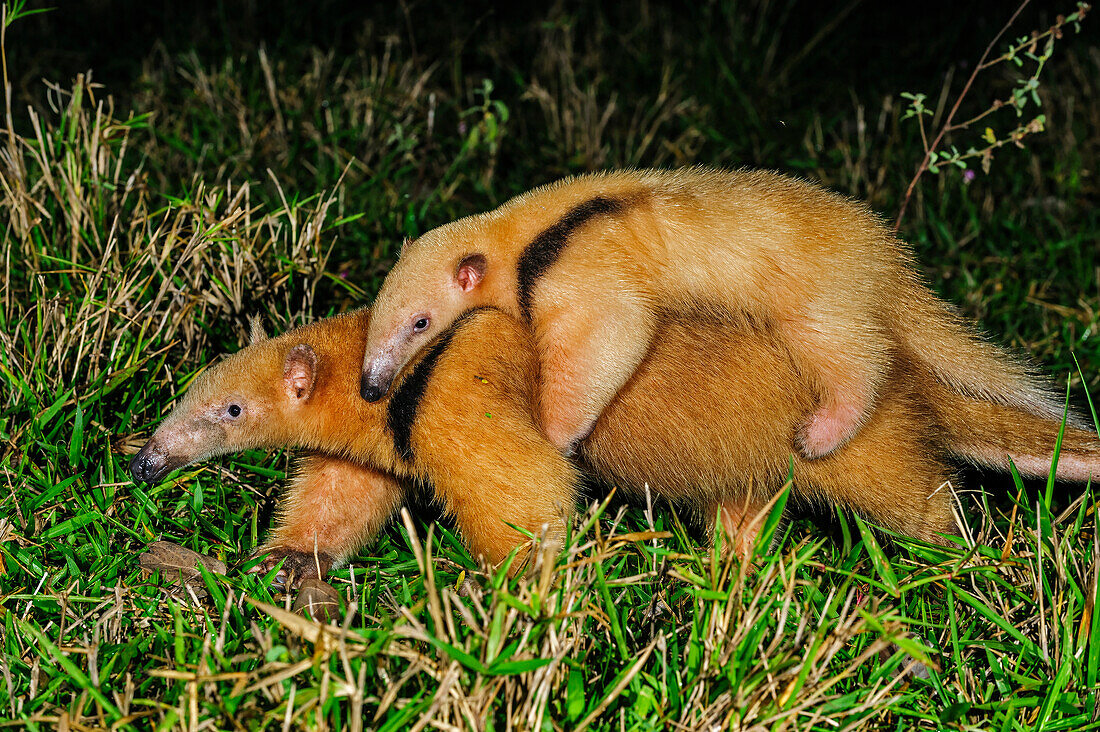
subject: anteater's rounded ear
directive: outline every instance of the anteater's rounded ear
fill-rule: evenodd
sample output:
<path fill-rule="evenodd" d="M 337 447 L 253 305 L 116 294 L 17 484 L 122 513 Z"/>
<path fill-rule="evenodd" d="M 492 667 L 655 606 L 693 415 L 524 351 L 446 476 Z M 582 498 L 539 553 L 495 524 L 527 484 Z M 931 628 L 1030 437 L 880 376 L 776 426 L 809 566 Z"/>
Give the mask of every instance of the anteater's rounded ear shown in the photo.
<path fill-rule="evenodd" d="M 469 292 L 477 287 L 485 276 L 487 261 L 485 256 L 481 254 L 471 254 L 463 258 L 459 263 L 455 273 L 455 279 L 463 292 Z"/>
<path fill-rule="evenodd" d="M 284 366 L 284 387 L 289 397 L 295 400 L 304 401 L 308 399 L 312 393 L 315 382 L 317 370 L 317 357 L 313 349 L 308 344 L 299 344 L 292 348 L 288 354 Z"/>
<path fill-rule="evenodd" d="M 249 317 L 249 345 L 253 345 L 267 339 L 267 336 L 264 330 L 261 316 L 257 315 L 253 315 Z"/>

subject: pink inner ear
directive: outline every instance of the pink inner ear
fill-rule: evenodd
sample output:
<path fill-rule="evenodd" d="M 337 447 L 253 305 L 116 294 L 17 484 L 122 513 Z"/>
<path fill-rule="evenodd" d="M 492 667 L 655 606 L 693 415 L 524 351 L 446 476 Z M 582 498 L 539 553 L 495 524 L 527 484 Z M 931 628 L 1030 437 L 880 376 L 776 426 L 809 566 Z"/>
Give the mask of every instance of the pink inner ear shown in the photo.
<path fill-rule="evenodd" d="M 456 272 L 455 278 L 463 292 L 469 292 L 478 286 L 484 277 L 486 265 L 485 256 L 478 254 L 468 256 L 462 260 Z"/>
<path fill-rule="evenodd" d="M 292 349 L 288 355 L 284 368 L 284 385 L 287 392 L 291 397 L 299 400 L 306 399 L 312 394 L 316 373 L 316 356 L 311 347 L 306 344 L 300 344 Z"/>

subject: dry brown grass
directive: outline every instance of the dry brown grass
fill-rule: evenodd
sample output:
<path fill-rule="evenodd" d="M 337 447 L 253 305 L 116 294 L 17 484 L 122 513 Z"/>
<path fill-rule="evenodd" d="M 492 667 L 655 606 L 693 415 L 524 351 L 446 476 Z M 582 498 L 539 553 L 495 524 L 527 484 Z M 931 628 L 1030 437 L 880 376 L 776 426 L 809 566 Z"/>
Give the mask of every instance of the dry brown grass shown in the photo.
<path fill-rule="evenodd" d="M 26 139 L 8 130 L 0 163 L 1 207 L 6 221 L 2 255 L 6 275 L 3 299 L 7 326 L 0 334 L 10 368 L 20 381 L 55 392 L 62 384 L 79 388 L 101 381 L 107 371 L 124 362 L 126 375 L 171 344 L 178 344 L 177 357 L 194 360 L 206 352 L 212 324 L 227 323 L 244 338 L 244 317 L 261 309 L 281 328 L 310 317 L 319 283 L 325 275 L 331 236 L 325 229 L 336 197 L 326 194 L 266 211 L 252 203 L 251 185 L 196 186 L 183 198 L 166 205 L 148 187 L 141 153 L 148 149 L 146 121 L 132 114 L 122 121 L 116 117 L 110 100 L 88 79 L 80 76 L 72 90 L 52 90 L 60 105 L 58 122 L 50 123 L 29 110 L 35 137 Z M 122 359 L 118 349 L 128 343 L 134 350 Z M 149 343 L 160 344 L 156 352 L 143 351 Z"/>

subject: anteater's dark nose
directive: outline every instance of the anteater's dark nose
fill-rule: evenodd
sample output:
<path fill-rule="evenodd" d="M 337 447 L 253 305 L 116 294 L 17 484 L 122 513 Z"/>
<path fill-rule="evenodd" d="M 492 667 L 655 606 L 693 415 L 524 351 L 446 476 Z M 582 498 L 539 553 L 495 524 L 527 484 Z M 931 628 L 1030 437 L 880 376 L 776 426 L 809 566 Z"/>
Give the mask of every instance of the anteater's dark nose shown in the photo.
<path fill-rule="evenodd" d="M 150 448 L 152 442 L 145 444 L 130 462 L 129 471 L 134 481 L 138 483 L 150 483 L 156 480 L 165 467 L 165 461 L 163 457 Z"/>
<path fill-rule="evenodd" d="M 364 374 L 361 379 L 361 386 L 360 391 L 362 398 L 369 402 L 376 402 L 383 398 L 385 392 L 378 386 L 372 383 L 367 375 Z"/>

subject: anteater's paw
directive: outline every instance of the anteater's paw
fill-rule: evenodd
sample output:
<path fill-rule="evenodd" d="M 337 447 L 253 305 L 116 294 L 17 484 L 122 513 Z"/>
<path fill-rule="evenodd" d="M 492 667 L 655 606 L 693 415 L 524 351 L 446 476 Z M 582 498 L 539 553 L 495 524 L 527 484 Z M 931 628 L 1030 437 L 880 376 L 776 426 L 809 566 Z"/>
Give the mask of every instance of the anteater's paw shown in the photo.
<path fill-rule="evenodd" d="M 800 426 L 795 436 L 795 445 L 802 457 L 812 459 L 824 457 L 841 447 L 855 435 L 861 425 L 862 413 L 854 404 L 840 404 L 821 408 L 814 412 L 807 421 Z"/>
<path fill-rule="evenodd" d="M 326 554 L 318 554 L 292 550 L 282 547 L 268 547 L 257 551 L 254 556 L 263 556 L 259 563 L 252 568 L 250 572 L 266 575 L 278 566 L 279 567 L 272 584 L 287 591 L 298 589 L 304 580 L 311 579 L 320 580 L 328 571 L 332 564 L 331 558 Z"/>

